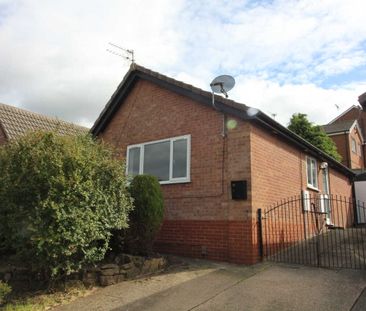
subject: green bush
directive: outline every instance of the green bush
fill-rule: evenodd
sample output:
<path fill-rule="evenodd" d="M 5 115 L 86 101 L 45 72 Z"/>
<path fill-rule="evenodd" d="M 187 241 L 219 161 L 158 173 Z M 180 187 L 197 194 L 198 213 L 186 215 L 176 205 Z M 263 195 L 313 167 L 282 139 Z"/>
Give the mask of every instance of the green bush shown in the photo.
<path fill-rule="evenodd" d="M 0 280 L 0 305 L 2 304 L 6 296 L 10 293 L 12 289 L 11 288 L 8 284 L 5 283 Z"/>
<path fill-rule="evenodd" d="M 122 162 L 114 159 L 112 150 L 88 136 L 62 136 L 49 132 L 35 132 L 0 148 L 0 212 L 2 219 L 0 223 L 0 235 L 3 246 L 15 250 L 18 256 L 38 270 L 42 270 L 52 277 L 77 271 L 85 265 L 102 260 L 107 250 L 112 230 L 127 228 L 128 214 L 132 207 L 132 200 L 127 190 L 124 166 Z"/>
<path fill-rule="evenodd" d="M 134 210 L 129 214 L 130 222 L 126 239 L 127 249 L 130 253 L 144 255 L 151 253 L 154 239 L 162 223 L 164 212 L 163 195 L 157 178 L 149 175 L 141 175 L 134 177 L 130 185 L 130 193 L 134 200 Z"/>
<path fill-rule="evenodd" d="M 298 113 L 292 115 L 288 128 L 289 129 L 298 135 L 336 160 L 340 162 L 342 159 L 341 155 L 338 153 L 336 144 L 325 132 L 319 125 L 315 125 L 307 119 L 307 115 L 305 114 Z"/>

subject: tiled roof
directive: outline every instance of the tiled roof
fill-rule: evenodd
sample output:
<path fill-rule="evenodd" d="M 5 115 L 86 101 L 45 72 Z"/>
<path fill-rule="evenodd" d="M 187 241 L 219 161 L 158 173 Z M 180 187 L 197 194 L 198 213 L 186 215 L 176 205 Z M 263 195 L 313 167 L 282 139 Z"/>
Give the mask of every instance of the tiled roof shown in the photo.
<path fill-rule="evenodd" d="M 149 69 L 135 63 L 132 63 L 129 70 L 125 75 L 123 79 L 107 103 L 92 127 L 91 132 L 94 133 L 97 126 L 102 120 L 103 117 L 113 103 L 114 99 L 118 95 L 119 91 L 123 88 L 133 72 L 137 72 L 145 74 L 150 77 L 153 77 L 160 80 L 185 90 L 193 94 L 201 96 L 211 100 L 212 96 L 211 92 L 206 91 L 194 86 L 172 78 L 155 71 Z M 244 104 L 235 101 L 215 94 L 215 101 L 218 101 L 222 103 L 226 106 L 234 109 L 243 111 L 245 114 L 249 107 Z"/>
<path fill-rule="evenodd" d="M 153 71 L 135 63 L 131 65 L 131 70 L 138 70 L 145 73 L 150 76 L 153 76 L 159 79 L 175 85 L 182 88 L 186 89 L 192 92 L 197 94 L 202 95 L 211 99 L 212 97 L 212 93 L 201 89 L 192 85 L 183 82 L 172 78 L 154 71 Z M 223 103 L 234 108 L 246 111 L 249 109 L 246 105 L 224 97 L 217 95 L 214 97 L 218 99 Z M 122 81 L 121 85 L 124 82 Z"/>
<path fill-rule="evenodd" d="M 132 64 L 130 68 L 93 125 L 90 131 L 94 136 L 98 136 L 106 127 L 136 82 L 140 79 L 146 80 L 168 89 L 181 95 L 189 97 L 198 103 L 206 105 L 223 113 L 229 115 L 233 115 L 244 120 L 248 120 L 266 128 L 276 135 L 286 139 L 287 142 L 295 145 L 303 150 L 307 153 L 317 157 L 323 161 L 329 162 L 331 167 L 333 167 L 349 176 L 355 176 L 352 171 L 331 157 L 296 134 L 274 120 L 259 110 L 223 97 L 215 94 L 215 105 L 212 104 L 212 93 L 174 79 L 136 64 Z"/>
<path fill-rule="evenodd" d="M 324 125 L 322 127 L 327 134 L 330 134 L 340 132 L 346 132 L 350 130 L 355 121 L 356 120 L 348 120 L 340 122 Z"/>
<path fill-rule="evenodd" d="M 87 133 L 89 129 L 78 125 L 54 118 L 49 117 L 35 113 L 15 107 L 0 103 L 0 124 L 8 140 L 14 139 L 25 134 L 30 131 L 38 130 L 55 131 L 63 135 L 73 135 Z"/>

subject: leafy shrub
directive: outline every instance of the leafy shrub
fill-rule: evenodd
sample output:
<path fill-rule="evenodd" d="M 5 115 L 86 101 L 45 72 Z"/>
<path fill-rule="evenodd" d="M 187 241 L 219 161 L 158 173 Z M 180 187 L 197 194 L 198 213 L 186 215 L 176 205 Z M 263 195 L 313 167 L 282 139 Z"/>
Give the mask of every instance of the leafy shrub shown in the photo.
<path fill-rule="evenodd" d="M 129 214 L 130 222 L 126 239 L 127 249 L 130 253 L 143 255 L 151 253 L 154 239 L 162 223 L 164 212 L 164 208 L 162 192 L 157 178 L 149 175 L 141 175 L 134 177 L 130 185 L 130 193 L 134 200 L 134 210 Z"/>
<path fill-rule="evenodd" d="M 44 268 L 47 275 L 55 276 L 77 271 L 84 265 L 102 260 L 107 250 L 112 230 L 127 228 L 128 214 L 132 207 L 132 201 L 127 189 L 124 166 L 122 162 L 114 159 L 112 150 L 88 136 L 62 136 L 49 132 L 34 132 L 0 148 L 0 212 L 2 219 L 0 223 L 0 236 L 5 247 L 14 249 L 19 256 L 27 262 L 31 261 L 34 269 Z"/>
<path fill-rule="evenodd" d="M 341 155 L 338 153 L 336 144 L 324 131 L 319 125 L 315 125 L 307 119 L 307 115 L 305 114 L 298 113 L 292 115 L 288 128 L 289 129 L 298 135 L 336 160 L 340 162 L 342 159 Z"/>
<path fill-rule="evenodd" d="M 11 288 L 8 284 L 5 283 L 0 280 L 0 305 L 2 304 L 6 296 L 10 293 L 12 289 Z"/>

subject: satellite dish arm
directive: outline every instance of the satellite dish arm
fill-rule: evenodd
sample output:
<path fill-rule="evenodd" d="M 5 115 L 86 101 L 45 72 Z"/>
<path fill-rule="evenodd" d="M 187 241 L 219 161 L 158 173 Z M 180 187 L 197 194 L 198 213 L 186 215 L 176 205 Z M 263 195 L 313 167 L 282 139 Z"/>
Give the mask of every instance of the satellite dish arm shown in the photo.
<path fill-rule="evenodd" d="M 216 82 L 218 83 L 211 83 L 210 85 L 211 87 L 218 86 L 220 87 L 220 92 L 224 94 L 227 99 L 228 97 L 228 96 L 227 92 L 224 87 L 224 83 L 220 82 Z"/>

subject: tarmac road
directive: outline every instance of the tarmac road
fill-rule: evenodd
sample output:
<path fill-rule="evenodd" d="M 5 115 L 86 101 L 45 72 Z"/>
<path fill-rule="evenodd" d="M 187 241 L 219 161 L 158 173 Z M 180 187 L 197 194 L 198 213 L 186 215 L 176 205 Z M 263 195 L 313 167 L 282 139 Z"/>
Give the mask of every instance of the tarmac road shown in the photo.
<path fill-rule="evenodd" d="M 366 311 L 366 271 L 345 269 L 336 270 L 324 269 L 292 265 L 274 264 L 260 264 L 252 266 L 245 266 L 197 260 L 189 260 L 183 259 L 185 263 L 170 268 L 165 273 L 141 279 L 124 282 L 104 288 L 99 289 L 89 296 L 77 300 L 67 305 L 55 308 L 56 311 L 78 310 L 82 311 L 103 310 L 123 311 L 146 310 L 185 310 L 249 310 L 274 311 L 278 310 L 325 311 L 329 310 L 336 311 Z"/>

